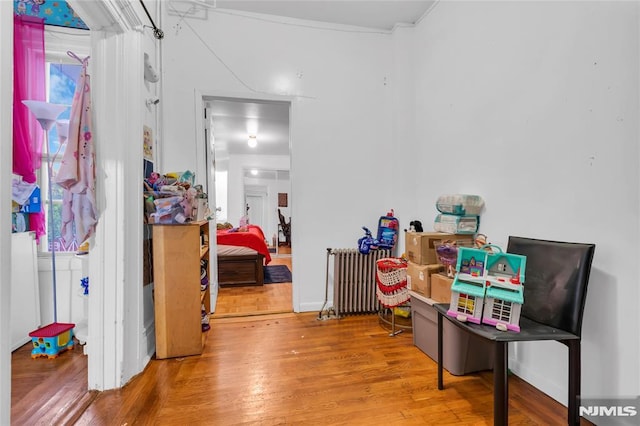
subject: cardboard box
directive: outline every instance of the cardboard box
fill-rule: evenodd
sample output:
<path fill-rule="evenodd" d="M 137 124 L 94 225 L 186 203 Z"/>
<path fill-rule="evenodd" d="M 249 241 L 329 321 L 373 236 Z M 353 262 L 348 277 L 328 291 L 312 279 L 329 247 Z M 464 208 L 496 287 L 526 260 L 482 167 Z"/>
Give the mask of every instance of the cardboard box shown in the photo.
<path fill-rule="evenodd" d="M 443 241 L 450 240 L 460 241 L 463 245 L 471 245 L 473 242 L 473 235 L 464 235 L 450 234 L 438 232 L 424 232 L 420 233 L 412 232 L 405 232 L 405 253 L 408 260 L 419 265 L 430 265 L 440 263 L 437 257 L 435 248 Z"/>
<path fill-rule="evenodd" d="M 436 264 L 432 265 L 420 265 L 409 261 L 407 269 L 407 285 L 408 289 L 418 293 L 426 297 L 431 297 L 431 275 L 441 271 L 445 268 L 443 265 Z"/>
<path fill-rule="evenodd" d="M 477 371 L 493 369 L 494 350 L 492 342 L 470 334 L 463 331 L 449 321 L 443 318 L 443 367 L 453 375 L 462 375 Z M 414 345 L 436 362 L 438 361 L 437 326 L 437 312 L 433 306 L 433 300 L 425 298 L 413 291 L 410 292 L 411 300 L 412 333 Z"/>
<path fill-rule="evenodd" d="M 451 286 L 453 282 L 453 278 L 449 278 L 447 275 L 440 273 L 436 273 L 431 276 L 431 297 L 435 302 L 442 303 L 449 303 L 451 299 Z"/>

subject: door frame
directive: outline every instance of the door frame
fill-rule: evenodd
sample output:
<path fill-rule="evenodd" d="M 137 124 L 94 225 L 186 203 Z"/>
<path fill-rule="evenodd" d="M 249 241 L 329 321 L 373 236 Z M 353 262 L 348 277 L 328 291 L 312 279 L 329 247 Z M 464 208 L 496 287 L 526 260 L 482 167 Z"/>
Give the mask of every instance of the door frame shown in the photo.
<path fill-rule="evenodd" d="M 251 190 L 247 191 L 245 188 L 244 199 L 245 206 L 249 205 L 248 199 L 251 198 L 260 199 L 261 207 L 261 211 L 259 212 L 260 220 L 259 224 L 264 230 L 265 226 L 265 208 L 267 197 L 266 192 L 256 191 Z M 248 217 L 251 217 L 250 213 Z"/>
<path fill-rule="evenodd" d="M 261 102 L 277 101 L 289 103 L 289 164 L 289 172 L 291 178 L 294 161 L 293 150 L 295 112 L 297 108 L 297 98 L 290 96 L 236 92 L 211 89 L 194 89 L 194 106 L 196 145 L 196 152 L 204 152 L 205 156 L 197 156 L 196 176 L 206 175 L 206 186 L 205 191 L 209 196 L 210 207 L 215 210 L 215 171 L 213 146 L 206 141 L 205 116 L 206 103 L 213 98 L 224 99 L 241 102 Z M 218 286 L 217 250 L 217 241 L 213 239 L 210 241 L 209 262 L 211 269 L 211 284 L 210 288 L 211 308 L 214 312 L 217 300 Z M 294 313 L 300 311 L 299 291 L 295 280 L 292 284 L 292 300 Z M 293 205 L 294 194 L 292 189 L 289 201 L 290 205 Z"/>

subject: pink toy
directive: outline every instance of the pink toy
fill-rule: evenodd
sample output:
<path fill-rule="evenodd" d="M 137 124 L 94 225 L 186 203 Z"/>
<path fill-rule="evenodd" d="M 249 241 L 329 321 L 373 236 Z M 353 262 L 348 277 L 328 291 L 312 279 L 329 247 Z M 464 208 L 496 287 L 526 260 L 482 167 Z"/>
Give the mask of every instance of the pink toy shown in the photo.
<path fill-rule="evenodd" d="M 160 178 L 160 174 L 156 172 L 152 172 L 147 180 L 150 185 L 152 185 Z"/>
<path fill-rule="evenodd" d="M 184 211 L 184 216 L 189 220 L 193 218 L 195 211 L 194 207 L 196 202 L 197 190 L 192 187 L 187 190 L 181 205 Z"/>

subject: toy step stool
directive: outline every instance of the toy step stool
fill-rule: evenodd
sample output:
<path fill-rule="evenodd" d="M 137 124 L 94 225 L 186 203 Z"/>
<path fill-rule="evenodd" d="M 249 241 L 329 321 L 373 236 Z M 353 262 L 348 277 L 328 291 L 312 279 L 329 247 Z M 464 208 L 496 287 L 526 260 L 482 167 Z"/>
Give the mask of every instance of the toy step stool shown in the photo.
<path fill-rule="evenodd" d="M 56 358 L 62 351 L 72 350 L 74 346 L 73 331 L 75 324 L 69 323 L 53 323 L 34 331 L 30 332 L 29 335 L 32 339 L 33 348 L 31 354 L 32 359 L 40 357 L 46 357 L 50 359 Z"/>

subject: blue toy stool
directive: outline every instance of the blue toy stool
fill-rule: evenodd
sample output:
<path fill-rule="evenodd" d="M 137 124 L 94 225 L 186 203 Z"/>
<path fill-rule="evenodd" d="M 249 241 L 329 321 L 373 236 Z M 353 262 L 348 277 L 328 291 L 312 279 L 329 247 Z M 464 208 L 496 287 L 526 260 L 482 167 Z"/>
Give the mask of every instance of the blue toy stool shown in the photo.
<path fill-rule="evenodd" d="M 34 331 L 30 332 L 29 335 L 32 339 L 33 348 L 31 354 L 32 359 L 40 357 L 46 357 L 50 359 L 56 358 L 61 352 L 68 350 L 72 350 L 74 346 L 73 335 L 73 329 L 76 324 L 68 323 L 53 323 Z"/>

